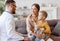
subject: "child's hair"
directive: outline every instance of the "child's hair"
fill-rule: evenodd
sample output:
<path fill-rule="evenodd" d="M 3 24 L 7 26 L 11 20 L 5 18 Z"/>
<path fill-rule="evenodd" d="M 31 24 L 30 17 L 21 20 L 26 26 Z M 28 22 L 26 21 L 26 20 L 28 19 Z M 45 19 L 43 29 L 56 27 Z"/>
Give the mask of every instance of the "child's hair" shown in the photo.
<path fill-rule="evenodd" d="M 40 13 L 42 13 L 45 17 L 46 19 L 48 15 L 46 11 L 40 11 Z"/>

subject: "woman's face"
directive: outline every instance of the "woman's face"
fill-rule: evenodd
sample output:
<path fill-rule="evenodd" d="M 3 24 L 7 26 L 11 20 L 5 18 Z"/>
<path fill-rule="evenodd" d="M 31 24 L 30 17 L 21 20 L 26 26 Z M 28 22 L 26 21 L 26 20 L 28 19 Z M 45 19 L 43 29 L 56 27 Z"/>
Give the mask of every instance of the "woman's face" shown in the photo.
<path fill-rule="evenodd" d="M 38 11 L 38 10 L 33 4 L 32 9 L 32 14 L 37 15 Z"/>

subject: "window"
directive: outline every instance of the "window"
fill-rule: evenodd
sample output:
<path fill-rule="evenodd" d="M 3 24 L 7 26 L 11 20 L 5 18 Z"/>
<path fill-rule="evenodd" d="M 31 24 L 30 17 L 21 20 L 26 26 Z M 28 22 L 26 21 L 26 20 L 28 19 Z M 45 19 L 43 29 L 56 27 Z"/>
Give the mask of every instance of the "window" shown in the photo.
<path fill-rule="evenodd" d="M 56 19 L 57 19 L 57 7 L 42 7 L 39 9 L 46 11 L 48 14 L 47 20 Z"/>

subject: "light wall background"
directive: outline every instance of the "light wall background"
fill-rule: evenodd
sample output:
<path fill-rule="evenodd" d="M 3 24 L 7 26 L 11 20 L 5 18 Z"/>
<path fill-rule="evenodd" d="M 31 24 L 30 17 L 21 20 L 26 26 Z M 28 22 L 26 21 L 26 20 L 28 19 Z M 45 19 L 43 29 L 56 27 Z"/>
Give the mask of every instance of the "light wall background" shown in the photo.
<path fill-rule="evenodd" d="M 39 5 L 44 4 L 47 6 L 50 4 L 51 4 L 55 7 L 57 7 L 57 18 L 60 19 L 60 0 L 15 0 L 18 7 L 21 7 L 26 6 L 30 8 L 33 3 L 38 3 Z"/>

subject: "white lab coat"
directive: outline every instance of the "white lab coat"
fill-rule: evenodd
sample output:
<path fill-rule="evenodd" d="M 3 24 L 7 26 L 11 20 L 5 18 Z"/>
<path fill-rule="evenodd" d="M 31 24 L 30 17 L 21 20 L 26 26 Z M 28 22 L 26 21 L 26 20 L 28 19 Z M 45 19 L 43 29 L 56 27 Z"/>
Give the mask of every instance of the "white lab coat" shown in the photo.
<path fill-rule="evenodd" d="M 0 41 L 8 41 L 12 40 L 10 41 L 19 40 L 23 40 L 25 38 L 21 36 L 20 33 L 16 32 L 15 29 L 15 22 L 13 16 L 13 15 L 8 12 L 5 12 L 9 10 L 7 10 L 4 12 L 3 13 L 0 17 Z"/>

